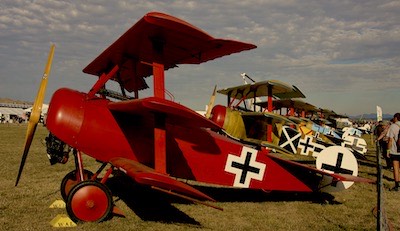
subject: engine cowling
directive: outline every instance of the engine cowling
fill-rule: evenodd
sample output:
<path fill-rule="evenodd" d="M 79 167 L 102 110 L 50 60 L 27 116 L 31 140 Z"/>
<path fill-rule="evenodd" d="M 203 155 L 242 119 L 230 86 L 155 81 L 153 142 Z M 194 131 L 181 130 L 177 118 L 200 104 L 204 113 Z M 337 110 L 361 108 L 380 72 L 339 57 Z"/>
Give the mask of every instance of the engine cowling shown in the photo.
<path fill-rule="evenodd" d="M 226 132 L 234 137 L 241 139 L 243 139 L 247 138 L 246 133 L 245 125 L 242 117 L 239 111 L 236 111 L 224 106 L 220 105 L 217 105 L 213 107 L 210 118 L 211 120 L 221 126 Z"/>
<path fill-rule="evenodd" d="M 63 88 L 58 90 L 54 93 L 50 103 L 48 112 L 47 117 L 47 127 L 51 133 L 52 133 L 58 138 L 69 144 L 74 145 L 76 142 L 82 126 L 84 116 L 84 112 L 85 94 L 80 92 L 69 89 Z"/>

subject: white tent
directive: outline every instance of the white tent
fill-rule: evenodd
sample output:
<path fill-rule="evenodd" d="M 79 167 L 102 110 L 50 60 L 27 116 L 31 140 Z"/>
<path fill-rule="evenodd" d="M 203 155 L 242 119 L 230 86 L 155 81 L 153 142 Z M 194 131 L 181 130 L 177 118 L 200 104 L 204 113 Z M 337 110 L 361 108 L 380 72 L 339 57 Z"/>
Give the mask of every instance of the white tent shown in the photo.
<path fill-rule="evenodd" d="M 1 118 L 4 118 L 4 121 L 1 122 L 13 122 L 12 120 L 15 118 L 19 118 L 26 119 L 25 113 L 24 109 L 20 108 L 1 107 L 0 107 L 0 114 Z"/>
<path fill-rule="evenodd" d="M 39 121 L 45 123 L 45 119 L 47 115 L 49 105 L 47 104 L 44 104 L 42 105 L 41 118 L 44 120 L 42 121 L 43 120 Z M 30 108 L 24 109 L 24 113 L 29 113 L 29 115 L 32 111 L 33 107 L 28 107 Z"/>
<path fill-rule="evenodd" d="M 42 107 L 42 111 L 41 115 L 43 116 L 47 114 L 48 109 L 49 105 L 47 104 L 43 104 Z M 32 107 L 28 107 L 30 108 L 24 109 L 25 112 L 29 112 L 29 114 L 32 110 Z"/>

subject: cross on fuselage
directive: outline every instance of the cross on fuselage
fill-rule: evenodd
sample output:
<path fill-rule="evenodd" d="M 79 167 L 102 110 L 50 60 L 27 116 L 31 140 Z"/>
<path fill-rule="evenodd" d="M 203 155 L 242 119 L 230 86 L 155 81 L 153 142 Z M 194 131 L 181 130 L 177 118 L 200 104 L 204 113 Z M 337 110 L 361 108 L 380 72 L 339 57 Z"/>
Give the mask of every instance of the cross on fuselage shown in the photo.
<path fill-rule="evenodd" d="M 363 150 L 363 148 L 358 146 L 357 147 L 358 141 L 358 139 L 354 139 L 354 141 L 352 145 L 348 145 L 348 144 L 344 146 L 349 147 L 357 151 L 358 151 L 362 152 Z"/>
<path fill-rule="evenodd" d="M 341 168 L 341 166 L 343 158 L 343 153 L 340 153 L 339 151 L 337 161 L 335 166 L 330 165 L 326 164 L 322 164 L 322 169 L 333 171 L 335 173 L 340 173 L 353 175 L 353 171 L 348 169 Z"/>
<path fill-rule="evenodd" d="M 310 136 L 306 136 L 306 141 L 305 143 L 301 142 L 299 143 L 304 146 L 304 153 L 307 154 L 307 150 L 308 148 L 312 149 L 315 147 L 309 143 L 313 140 L 312 139 Z"/>
<path fill-rule="evenodd" d="M 246 156 L 245 163 L 243 164 L 236 162 L 232 162 L 231 166 L 235 168 L 241 169 L 242 171 L 241 177 L 240 179 L 240 183 L 243 184 L 245 183 L 245 180 L 248 172 L 259 173 L 260 169 L 255 167 L 250 166 L 250 161 L 252 153 L 251 152 L 247 152 Z"/>

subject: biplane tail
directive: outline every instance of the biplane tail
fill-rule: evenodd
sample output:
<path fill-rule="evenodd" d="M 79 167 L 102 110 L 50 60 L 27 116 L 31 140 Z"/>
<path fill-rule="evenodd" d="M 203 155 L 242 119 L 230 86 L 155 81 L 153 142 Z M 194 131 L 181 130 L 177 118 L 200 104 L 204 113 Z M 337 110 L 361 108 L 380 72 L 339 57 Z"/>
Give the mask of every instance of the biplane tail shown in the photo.
<path fill-rule="evenodd" d="M 278 163 L 282 166 L 289 171 L 298 173 L 296 175 L 302 178 L 302 181 L 307 183 L 311 185 L 317 191 L 330 193 L 335 192 L 342 191 L 349 188 L 351 186 L 356 182 L 361 183 L 375 183 L 375 181 L 373 180 L 360 177 L 354 172 L 350 172 L 351 170 L 346 171 L 344 167 L 329 165 L 329 163 L 322 163 L 327 166 L 323 168 L 317 166 L 317 168 L 309 166 L 293 161 L 286 160 L 279 157 L 273 155 L 269 155 L 274 161 Z M 332 169 L 336 167 L 336 171 Z M 330 169 L 326 169 L 330 166 Z"/>

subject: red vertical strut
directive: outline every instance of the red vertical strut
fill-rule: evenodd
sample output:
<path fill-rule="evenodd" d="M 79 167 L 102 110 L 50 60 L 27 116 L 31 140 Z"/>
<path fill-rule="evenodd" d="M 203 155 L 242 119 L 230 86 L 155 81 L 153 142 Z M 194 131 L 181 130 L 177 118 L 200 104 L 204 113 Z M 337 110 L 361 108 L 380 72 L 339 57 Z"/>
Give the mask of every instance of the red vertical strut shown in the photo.
<path fill-rule="evenodd" d="M 272 99 L 273 95 L 272 94 L 272 85 L 268 85 L 268 112 L 272 112 L 273 108 L 273 104 Z M 272 126 L 273 125 L 269 124 L 267 126 L 267 141 L 272 142 Z"/>
<path fill-rule="evenodd" d="M 154 63 L 152 65 L 153 69 L 154 83 L 154 96 L 160 98 L 165 99 L 165 90 L 164 71 L 164 64 Z"/>
<path fill-rule="evenodd" d="M 167 173 L 166 166 L 166 136 L 165 123 L 165 119 L 164 115 L 160 114 L 155 114 L 154 140 L 155 162 L 155 171 L 166 174 Z M 164 69 L 164 64 L 154 63 L 152 65 L 153 69 L 154 83 L 154 96 L 160 98 L 165 99 L 165 92 Z"/>

